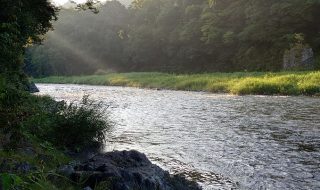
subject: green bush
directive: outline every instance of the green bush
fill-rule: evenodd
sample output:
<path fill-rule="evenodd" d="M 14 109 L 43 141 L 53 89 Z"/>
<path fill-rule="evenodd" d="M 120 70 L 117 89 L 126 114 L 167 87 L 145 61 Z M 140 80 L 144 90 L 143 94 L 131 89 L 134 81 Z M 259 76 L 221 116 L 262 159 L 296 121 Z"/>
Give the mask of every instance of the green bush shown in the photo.
<path fill-rule="evenodd" d="M 5 78 L 0 76 L 0 148 L 9 149 L 13 148 L 22 143 L 23 139 L 23 133 L 21 129 L 21 121 L 23 120 L 25 113 L 20 110 L 21 101 L 25 99 L 29 95 L 25 92 L 20 91 L 13 85 L 7 84 Z"/>
<path fill-rule="evenodd" d="M 31 96 L 29 101 L 27 102 L 29 113 L 34 112 L 22 123 L 25 130 L 32 134 L 36 134 L 40 138 L 48 141 L 54 145 L 61 148 L 66 148 L 72 150 L 84 149 L 84 148 L 102 144 L 105 138 L 105 134 L 111 126 L 111 123 L 108 118 L 100 103 L 96 103 L 88 99 L 88 96 L 85 96 L 80 103 L 67 103 L 63 101 L 57 102 L 48 97 L 41 97 Z"/>
<path fill-rule="evenodd" d="M 105 138 L 106 131 L 111 127 L 111 123 L 108 119 L 108 116 L 102 108 L 100 103 L 96 103 L 90 100 L 86 96 L 78 103 L 57 102 L 49 97 L 39 97 L 19 90 L 6 84 L 0 76 L 0 148 L 13 149 L 26 142 L 31 135 L 43 141 L 48 141 L 56 147 L 74 150 L 84 149 L 84 148 L 102 144 Z"/>
<path fill-rule="evenodd" d="M 107 131 L 111 126 L 111 123 L 108 119 L 100 103 L 96 103 L 88 99 L 88 96 L 85 96 L 79 104 L 72 103 L 68 104 L 63 102 L 62 108 L 56 118 L 56 126 L 52 130 L 52 135 L 51 137 L 53 141 L 68 148 L 75 149 L 83 148 L 94 145 L 98 145 L 102 143 L 105 139 L 105 135 Z"/>

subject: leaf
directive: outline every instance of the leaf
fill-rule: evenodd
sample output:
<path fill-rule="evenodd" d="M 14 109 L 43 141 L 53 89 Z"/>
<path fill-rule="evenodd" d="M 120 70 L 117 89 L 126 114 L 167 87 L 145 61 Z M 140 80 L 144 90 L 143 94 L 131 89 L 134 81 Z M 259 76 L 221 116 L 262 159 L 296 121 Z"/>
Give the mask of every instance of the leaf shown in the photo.
<path fill-rule="evenodd" d="M 23 183 L 22 179 L 18 176 L 14 174 L 13 174 L 4 173 L 0 174 L 0 183 L 1 181 L 0 185 L 3 185 L 1 186 L 0 187 L 0 189 L 7 190 L 12 189 L 12 188 L 22 184 Z"/>
<path fill-rule="evenodd" d="M 10 175 L 10 174 L 3 173 L 5 174 L 0 174 L 1 183 L 0 183 L 1 185 L 1 189 L 5 190 L 9 190 L 12 185 L 13 181 Z"/>

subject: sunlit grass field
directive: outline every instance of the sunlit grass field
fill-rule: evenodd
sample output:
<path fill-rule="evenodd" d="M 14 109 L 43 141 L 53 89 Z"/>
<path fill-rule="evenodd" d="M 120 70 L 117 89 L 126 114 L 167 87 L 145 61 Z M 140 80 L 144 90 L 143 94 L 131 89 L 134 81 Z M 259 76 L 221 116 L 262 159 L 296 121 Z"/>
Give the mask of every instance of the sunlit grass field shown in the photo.
<path fill-rule="evenodd" d="M 198 74 L 170 74 L 153 72 L 139 73 L 114 73 L 103 75 L 77 76 L 64 77 L 60 76 L 54 76 L 45 78 L 33 79 L 34 82 L 39 83 L 77 84 L 99 85 L 116 86 L 124 86 L 144 88 L 170 89 L 175 90 L 200 91 L 204 91 L 216 93 L 227 93 L 241 95 L 251 94 L 268 95 L 301 95 L 320 96 L 320 71 L 315 72 L 279 72 L 275 73 L 257 72 L 218 73 Z"/>

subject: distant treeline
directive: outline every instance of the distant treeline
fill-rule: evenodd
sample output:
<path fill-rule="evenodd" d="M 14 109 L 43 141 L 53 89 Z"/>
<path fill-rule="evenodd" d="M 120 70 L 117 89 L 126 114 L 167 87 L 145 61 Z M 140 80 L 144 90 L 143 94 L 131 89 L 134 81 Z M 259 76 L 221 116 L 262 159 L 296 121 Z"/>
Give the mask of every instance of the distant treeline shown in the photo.
<path fill-rule="evenodd" d="M 284 52 L 297 46 L 310 47 L 317 56 L 320 51 L 320 0 L 203 0 L 135 0 L 128 8 L 116 1 L 110 1 L 100 7 L 98 15 L 88 12 L 69 10 L 60 10 L 59 21 L 54 24 L 55 30 L 47 35 L 43 45 L 29 48 L 27 53 L 25 70 L 34 76 L 61 75 L 92 74 L 96 72 L 111 71 L 127 72 L 134 71 L 193 72 L 233 71 L 277 71 L 282 69 Z"/>

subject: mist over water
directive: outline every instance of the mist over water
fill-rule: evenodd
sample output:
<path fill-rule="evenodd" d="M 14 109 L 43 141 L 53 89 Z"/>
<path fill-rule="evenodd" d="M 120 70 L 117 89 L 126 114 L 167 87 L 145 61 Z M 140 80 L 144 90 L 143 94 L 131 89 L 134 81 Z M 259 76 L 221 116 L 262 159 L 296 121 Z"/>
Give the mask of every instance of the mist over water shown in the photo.
<path fill-rule="evenodd" d="M 65 100 L 69 101 L 78 100 L 85 94 L 89 94 L 92 99 L 103 102 L 110 112 L 116 124 L 106 143 L 105 151 L 129 149 L 134 149 L 144 152 L 151 160 L 174 173 L 182 173 L 202 184 L 205 189 L 319 189 L 320 185 L 320 99 L 307 97 L 236 96 L 191 92 L 175 91 L 158 91 L 130 88 L 69 85 L 39 85 L 42 94 L 53 96 L 58 100 Z"/>

